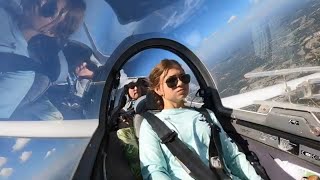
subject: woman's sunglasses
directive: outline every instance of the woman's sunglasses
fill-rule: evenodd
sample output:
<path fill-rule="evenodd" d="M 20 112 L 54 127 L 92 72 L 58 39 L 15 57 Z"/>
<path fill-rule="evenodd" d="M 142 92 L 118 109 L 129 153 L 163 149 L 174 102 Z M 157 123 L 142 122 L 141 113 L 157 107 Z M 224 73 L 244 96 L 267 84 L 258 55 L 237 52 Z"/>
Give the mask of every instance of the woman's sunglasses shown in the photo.
<path fill-rule="evenodd" d="M 166 83 L 169 88 L 173 88 L 177 86 L 178 82 L 179 79 L 182 83 L 187 84 L 191 83 L 190 82 L 190 75 L 188 74 L 180 74 L 182 75 L 170 76 L 166 81 Z"/>
<path fill-rule="evenodd" d="M 55 16 L 58 10 L 57 0 L 48 0 L 44 5 L 40 5 L 41 4 L 41 1 L 39 1 L 39 7 L 40 6 L 39 11 L 40 15 L 44 17 L 51 17 Z"/>

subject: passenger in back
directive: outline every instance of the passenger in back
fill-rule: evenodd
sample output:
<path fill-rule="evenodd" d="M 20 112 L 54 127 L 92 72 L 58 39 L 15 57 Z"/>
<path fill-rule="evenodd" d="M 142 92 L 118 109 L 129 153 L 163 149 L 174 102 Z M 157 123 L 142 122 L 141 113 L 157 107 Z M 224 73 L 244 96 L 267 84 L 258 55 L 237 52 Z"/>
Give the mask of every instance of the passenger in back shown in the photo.
<path fill-rule="evenodd" d="M 149 76 L 150 86 L 157 104 L 162 111 L 156 114 L 157 117 L 178 134 L 178 138 L 182 141 L 193 151 L 199 155 L 201 160 L 209 167 L 209 146 L 211 134 L 210 128 L 203 115 L 197 111 L 191 108 L 185 107 L 184 103 L 189 91 L 190 75 L 186 74 L 182 67 L 177 61 L 173 60 L 164 59 L 152 70 Z M 144 179 L 193 179 L 182 167 L 178 161 L 161 141 L 155 132 L 144 118 L 140 128 L 139 145 L 140 162 L 142 174 Z M 212 111 L 209 111 L 211 118 L 214 122 L 221 130 L 219 134 L 223 152 L 223 159 L 221 163 L 225 162 L 226 172 L 234 179 L 249 179 L 256 180 L 261 179 L 252 166 L 247 160 L 245 155 L 239 151 L 237 146 L 226 134 Z"/>
<path fill-rule="evenodd" d="M 124 107 L 123 106 L 123 110 L 127 112 L 133 110 L 133 106 L 134 106 L 136 100 L 140 97 L 141 97 L 142 93 L 141 87 L 137 82 L 137 80 L 136 80 L 132 82 L 131 82 L 124 86 L 124 90 L 126 91 L 126 95 L 127 101 Z"/>
<path fill-rule="evenodd" d="M 144 95 L 145 95 L 147 86 L 144 84 L 144 80 L 139 78 L 132 81 L 124 86 L 125 95 L 127 100 L 124 106 L 120 112 L 119 125 L 120 129 L 121 128 L 129 126 L 132 126 L 132 121 L 135 114 L 134 107 L 134 105 L 137 99 Z"/>
<path fill-rule="evenodd" d="M 120 111 L 120 115 L 118 119 L 118 123 L 117 138 L 121 141 L 119 141 L 123 150 L 125 156 L 128 161 L 129 166 L 136 179 L 142 179 L 140 169 L 140 165 L 138 147 L 138 143 L 133 126 L 133 119 L 135 115 L 134 106 L 138 98 L 142 97 L 146 93 L 147 83 L 144 79 L 139 78 L 132 81 L 124 86 L 124 95 L 126 102 L 124 106 Z M 119 102 L 120 105 L 123 102 Z M 122 99 L 119 100 L 122 101 Z"/>

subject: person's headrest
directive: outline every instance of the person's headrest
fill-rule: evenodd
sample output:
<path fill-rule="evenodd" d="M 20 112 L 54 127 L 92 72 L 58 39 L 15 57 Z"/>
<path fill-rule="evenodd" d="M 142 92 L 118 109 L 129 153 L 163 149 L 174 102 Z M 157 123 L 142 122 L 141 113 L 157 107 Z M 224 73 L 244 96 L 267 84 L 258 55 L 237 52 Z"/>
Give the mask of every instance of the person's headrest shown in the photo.
<path fill-rule="evenodd" d="M 136 113 L 139 114 L 144 112 L 148 110 L 160 110 L 155 99 L 151 91 L 148 91 L 146 95 L 142 96 L 136 100 L 134 107 Z"/>
<path fill-rule="evenodd" d="M 155 98 L 154 91 L 148 91 L 146 95 L 146 106 L 148 110 L 161 110 L 158 104 L 156 99 Z"/>
<path fill-rule="evenodd" d="M 144 95 L 137 99 L 134 105 L 134 109 L 137 114 L 139 114 L 147 110 L 146 103 L 146 95 Z"/>

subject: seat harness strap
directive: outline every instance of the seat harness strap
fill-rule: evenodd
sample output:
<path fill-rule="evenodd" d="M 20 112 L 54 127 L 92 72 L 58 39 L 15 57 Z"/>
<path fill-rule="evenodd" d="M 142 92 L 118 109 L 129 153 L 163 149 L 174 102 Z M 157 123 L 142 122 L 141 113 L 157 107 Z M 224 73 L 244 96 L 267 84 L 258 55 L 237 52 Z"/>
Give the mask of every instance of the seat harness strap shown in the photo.
<path fill-rule="evenodd" d="M 178 137 L 176 132 L 170 129 L 166 126 L 164 122 L 150 112 L 145 112 L 141 114 L 148 122 L 156 133 L 160 139 L 162 144 L 165 144 L 170 151 L 179 161 L 182 166 L 187 172 L 190 176 L 198 180 L 215 180 L 220 179 L 216 172 L 212 171 L 205 163 L 203 163 L 198 154 L 189 149 L 186 144 L 181 141 Z"/>

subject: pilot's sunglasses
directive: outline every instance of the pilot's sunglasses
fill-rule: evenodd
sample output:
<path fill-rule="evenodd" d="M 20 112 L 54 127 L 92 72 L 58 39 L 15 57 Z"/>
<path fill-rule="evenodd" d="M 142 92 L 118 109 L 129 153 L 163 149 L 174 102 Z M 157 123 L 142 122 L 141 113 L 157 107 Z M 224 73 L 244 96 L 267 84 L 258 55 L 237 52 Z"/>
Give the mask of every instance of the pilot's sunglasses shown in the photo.
<path fill-rule="evenodd" d="M 129 89 L 135 89 L 133 88 L 137 87 L 139 86 L 135 83 L 129 83 L 128 86 Z"/>
<path fill-rule="evenodd" d="M 166 83 L 169 88 L 173 88 L 177 86 L 178 82 L 179 79 L 182 83 L 187 84 L 191 83 L 190 82 L 190 75 L 188 74 L 180 74 L 182 75 L 173 76 L 169 77 L 166 81 Z"/>

